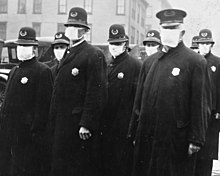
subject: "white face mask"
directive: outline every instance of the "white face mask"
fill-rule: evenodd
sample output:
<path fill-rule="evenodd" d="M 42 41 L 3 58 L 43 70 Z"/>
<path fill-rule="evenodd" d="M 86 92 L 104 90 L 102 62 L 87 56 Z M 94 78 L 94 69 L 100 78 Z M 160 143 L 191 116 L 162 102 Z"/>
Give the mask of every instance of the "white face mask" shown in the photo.
<path fill-rule="evenodd" d="M 199 43 L 199 53 L 204 56 L 210 52 L 212 45 L 213 44 L 203 44 Z"/>
<path fill-rule="evenodd" d="M 57 48 L 59 49 L 54 49 L 54 54 L 57 60 L 59 61 L 63 58 L 66 51 L 66 48 L 60 49 L 62 48 Z"/>
<path fill-rule="evenodd" d="M 114 58 L 118 56 L 124 52 L 126 47 L 125 48 L 125 43 L 121 44 L 123 45 L 115 45 L 109 44 L 109 51 Z"/>
<path fill-rule="evenodd" d="M 166 46 L 168 46 L 174 48 L 177 46 L 180 40 L 180 34 L 182 30 L 180 29 L 165 29 L 161 27 L 161 34 L 160 32 L 161 38 L 161 43 Z"/>
<path fill-rule="evenodd" d="M 157 52 L 158 52 L 158 47 L 160 46 L 156 45 L 158 46 L 152 46 L 148 47 L 150 46 L 145 46 L 145 50 L 148 56 L 149 56 Z"/>
<path fill-rule="evenodd" d="M 17 48 L 17 54 L 18 60 L 23 61 L 31 59 L 34 57 L 34 51 L 33 53 L 34 49 L 33 46 L 22 46 L 18 45 Z"/>
<path fill-rule="evenodd" d="M 67 27 L 65 30 L 65 34 L 69 39 L 73 41 L 78 40 L 82 38 L 83 38 L 84 35 L 81 35 L 80 37 L 80 30 L 84 29 L 82 28 L 74 27 L 70 26 L 72 27 Z"/>

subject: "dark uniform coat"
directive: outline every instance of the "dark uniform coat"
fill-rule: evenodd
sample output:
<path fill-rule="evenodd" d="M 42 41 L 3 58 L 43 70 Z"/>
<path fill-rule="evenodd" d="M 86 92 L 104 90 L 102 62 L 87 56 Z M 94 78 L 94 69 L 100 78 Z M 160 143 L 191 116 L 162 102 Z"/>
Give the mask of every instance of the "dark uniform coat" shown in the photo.
<path fill-rule="evenodd" d="M 5 98 L 1 115 L 1 126 L 6 135 L 9 149 L 11 153 L 11 171 L 12 175 L 28 175 L 35 176 L 47 174 L 45 173 L 41 173 L 41 170 L 44 166 L 45 157 L 44 159 L 45 151 L 45 132 L 47 124 L 51 97 L 52 91 L 52 76 L 51 71 L 45 64 L 38 62 L 35 58 L 22 62 L 17 66 L 12 69 L 9 76 L 7 85 Z"/>
<path fill-rule="evenodd" d="M 181 42 L 177 47 L 168 51 L 168 53 L 159 52 L 149 57 L 144 63 L 140 75 L 132 118 L 129 128 L 129 136 L 134 136 L 135 128 L 138 120 L 137 130 L 135 140 L 133 176 L 193 176 L 195 158 L 195 154 L 188 156 L 188 149 L 189 143 L 193 143 L 202 146 L 205 140 L 205 134 L 207 123 L 207 119 L 210 97 L 208 94 L 206 80 L 209 81 L 208 73 L 205 59 L 201 56 L 189 49 Z"/>
<path fill-rule="evenodd" d="M 212 160 L 214 159 L 218 160 L 218 148 L 219 138 L 220 124 L 220 120 L 215 118 L 214 114 L 219 113 L 220 113 L 220 58 L 216 56 L 211 53 L 208 53 L 205 57 L 207 61 L 208 66 L 210 73 L 211 78 L 212 98 L 212 114 L 209 121 L 208 126 L 208 128 L 206 136 L 206 141 L 204 147 L 199 151 L 198 156 L 199 158 L 204 159 Z"/>
<path fill-rule="evenodd" d="M 106 102 L 107 90 L 107 78 L 105 58 L 101 50 L 92 46 L 85 41 L 84 42 L 70 49 L 70 53 L 63 59 L 59 65 L 57 75 L 55 79 L 52 100 L 51 113 L 52 131 L 54 131 L 52 164 L 52 175 L 62 176 L 60 175 L 70 176 L 74 175 L 81 176 L 95 176 L 99 175 L 100 167 L 100 154 L 99 156 L 100 148 L 100 117 L 103 110 L 103 107 Z M 88 140 L 81 140 L 79 136 L 79 130 L 81 126 L 85 127 L 91 131 L 92 135 Z"/>
<path fill-rule="evenodd" d="M 132 158 L 126 155 L 132 155 L 128 153 L 129 149 L 128 142 L 126 137 L 130 120 L 136 90 L 137 82 L 141 65 L 141 62 L 136 59 L 132 57 L 126 52 L 124 52 L 113 60 L 108 67 L 108 101 L 107 105 L 103 114 L 104 125 L 103 138 L 103 150 L 105 175 L 117 176 L 127 176 L 130 174 L 127 172 L 129 170 L 127 160 Z"/>

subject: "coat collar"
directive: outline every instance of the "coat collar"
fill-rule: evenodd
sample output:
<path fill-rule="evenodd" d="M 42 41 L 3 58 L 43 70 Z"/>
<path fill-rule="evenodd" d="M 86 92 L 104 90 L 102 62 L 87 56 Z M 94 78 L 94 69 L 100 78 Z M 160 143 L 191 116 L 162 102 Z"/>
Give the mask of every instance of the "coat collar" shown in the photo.
<path fill-rule="evenodd" d="M 112 57 L 112 62 L 109 64 L 115 65 L 119 64 L 121 62 L 126 59 L 126 58 L 128 55 L 128 54 L 126 51 L 124 52 L 115 58 Z"/>
<path fill-rule="evenodd" d="M 170 56 L 176 53 L 177 52 L 178 52 L 184 47 L 186 46 L 184 44 L 182 40 L 177 46 L 177 47 L 169 49 L 168 52 L 165 52 L 161 51 L 165 54 L 162 55 L 161 53 L 161 56 L 159 59 L 160 59 L 164 58 L 162 56 L 168 56 L 169 55 Z"/>
<path fill-rule="evenodd" d="M 66 55 L 66 57 L 61 60 L 59 66 L 58 64 L 58 69 L 62 67 L 64 65 L 65 65 L 71 61 L 72 61 L 73 57 L 79 52 L 87 45 L 89 44 L 85 41 L 84 41 L 78 45 L 74 47 L 70 48 L 69 52 L 70 53 Z"/>
<path fill-rule="evenodd" d="M 32 57 L 34 58 L 24 61 L 20 61 L 19 65 L 17 66 L 20 67 L 25 67 L 30 65 L 36 62 L 37 62 L 37 61 L 36 57 Z"/>

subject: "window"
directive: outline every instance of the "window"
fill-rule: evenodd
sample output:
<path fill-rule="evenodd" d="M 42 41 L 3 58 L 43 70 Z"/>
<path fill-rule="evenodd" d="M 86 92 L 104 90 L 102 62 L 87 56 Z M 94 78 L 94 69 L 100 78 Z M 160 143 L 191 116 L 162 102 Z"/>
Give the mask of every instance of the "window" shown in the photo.
<path fill-rule="evenodd" d="M 132 19 L 136 20 L 135 19 L 136 7 L 136 0 L 132 0 Z"/>
<path fill-rule="evenodd" d="M 59 0 L 58 3 L 58 14 L 66 14 L 67 10 L 67 4 L 66 0 Z"/>
<path fill-rule="evenodd" d="M 18 0 L 18 14 L 25 14 L 26 12 L 26 0 Z"/>
<path fill-rule="evenodd" d="M 117 0 L 116 9 L 116 14 L 119 15 L 124 15 L 125 13 L 125 0 Z"/>
<path fill-rule="evenodd" d="M 0 0 L 0 13 L 7 13 L 8 4 L 8 0 Z"/>
<path fill-rule="evenodd" d="M 84 0 L 84 8 L 88 14 L 92 14 L 92 4 L 93 4 L 92 0 Z"/>
<path fill-rule="evenodd" d="M 137 29 L 137 31 L 136 44 L 139 44 L 139 31 Z"/>
<path fill-rule="evenodd" d="M 145 22 L 146 12 L 145 8 L 142 8 L 141 17 L 141 26 L 144 27 L 145 27 Z"/>
<path fill-rule="evenodd" d="M 141 38 L 140 39 L 142 44 L 145 38 L 144 34 L 141 33 L 141 37 L 140 35 Z"/>
<path fill-rule="evenodd" d="M 42 0 L 34 0 L 33 3 L 33 13 L 36 14 L 41 14 L 42 6 Z"/>
<path fill-rule="evenodd" d="M 33 21 L 32 26 L 35 30 L 36 32 L 36 36 L 39 37 L 40 37 L 41 29 L 41 23 L 35 22 L 34 23 Z"/>
<path fill-rule="evenodd" d="M 149 24 L 148 25 L 147 24 L 145 28 L 146 32 L 150 30 L 151 30 L 152 26 L 153 25 Z"/>
<path fill-rule="evenodd" d="M 0 22 L 0 39 L 6 40 L 6 24 L 8 23 L 4 22 Z"/>
<path fill-rule="evenodd" d="M 141 8 L 139 3 L 138 5 L 137 16 L 137 23 L 139 23 L 140 19 L 140 12 Z"/>
<path fill-rule="evenodd" d="M 133 44 L 135 43 L 135 29 L 132 25 L 131 28 L 131 41 L 130 39 L 132 45 Z"/>
<path fill-rule="evenodd" d="M 57 32 L 65 32 L 65 28 L 64 23 L 58 23 L 57 26 Z"/>
<path fill-rule="evenodd" d="M 90 26 L 90 30 L 86 33 L 85 38 L 87 42 L 91 43 L 92 41 L 92 24 L 87 24 Z"/>
<path fill-rule="evenodd" d="M 148 18 L 152 18 L 152 12 L 153 14 L 152 10 L 152 6 L 148 6 L 146 12 L 146 17 Z"/>

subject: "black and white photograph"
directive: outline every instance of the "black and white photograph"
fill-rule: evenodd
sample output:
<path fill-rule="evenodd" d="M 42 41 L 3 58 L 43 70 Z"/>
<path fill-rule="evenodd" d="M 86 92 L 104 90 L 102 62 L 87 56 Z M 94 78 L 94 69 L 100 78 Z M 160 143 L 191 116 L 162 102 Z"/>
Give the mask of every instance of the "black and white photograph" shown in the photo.
<path fill-rule="evenodd" d="M 220 176 L 220 142 L 219 138 L 220 126 L 220 31 L 220 0 L 0 0 L 0 176 Z"/>

